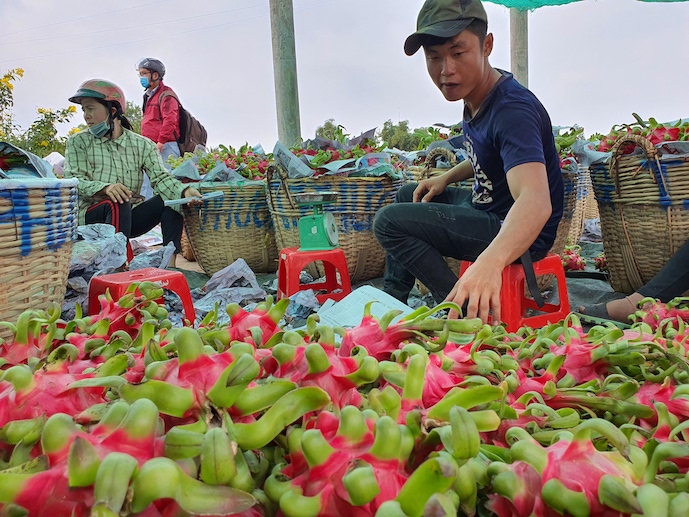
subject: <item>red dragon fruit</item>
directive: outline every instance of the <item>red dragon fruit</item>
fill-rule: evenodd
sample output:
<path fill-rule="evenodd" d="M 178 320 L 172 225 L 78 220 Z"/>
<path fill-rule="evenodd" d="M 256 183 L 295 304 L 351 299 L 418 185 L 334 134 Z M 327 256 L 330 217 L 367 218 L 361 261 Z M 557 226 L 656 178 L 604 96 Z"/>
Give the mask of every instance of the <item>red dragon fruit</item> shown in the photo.
<path fill-rule="evenodd" d="M 318 418 L 308 430 L 295 429 L 287 436 L 291 445 L 288 458 L 303 457 L 306 461 L 291 462 L 281 468 L 277 466 L 266 481 L 265 491 L 269 498 L 279 504 L 281 511 L 286 515 L 316 515 L 364 517 L 374 515 L 383 503 L 397 499 L 410 476 L 403 467 L 413 445 L 413 438 L 404 436 L 410 432 L 387 415 L 374 420 L 353 406 L 345 406 L 339 417 Z M 417 491 L 414 495 L 418 499 L 423 499 L 423 492 Z M 425 478 L 427 486 L 433 479 Z M 438 486 L 437 491 L 449 488 Z M 419 469 L 422 475 L 425 469 Z"/>
<path fill-rule="evenodd" d="M 2 362 L 0 368 L 4 364 L 11 365 L 26 364 L 29 358 L 43 358 L 52 350 L 54 338 L 65 327 L 65 322 L 59 319 L 61 312 L 60 305 L 55 303 L 50 305 L 46 311 L 27 310 L 20 314 L 15 325 L 4 321 L 3 325 L 8 326 L 13 332 L 13 338 L 9 341 L 0 344 L 0 358 Z"/>
<path fill-rule="evenodd" d="M 415 342 L 423 345 L 432 350 L 440 348 L 446 344 L 433 344 L 433 337 L 439 337 L 443 331 L 469 334 L 477 332 L 482 328 L 482 321 L 478 318 L 467 320 L 445 320 L 428 318 L 431 314 L 448 307 L 456 308 L 456 304 L 441 304 L 432 310 L 422 307 L 396 323 L 392 323 L 393 319 L 399 315 L 399 311 L 389 311 L 379 320 L 372 316 L 370 309 L 373 302 L 369 302 L 365 307 L 361 323 L 352 329 L 347 329 L 339 349 L 339 354 L 346 356 L 351 354 L 355 347 L 362 347 L 366 349 L 369 355 L 380 361 L 389 359 L 392 353 L 399 348 L 402 343 Z"/>
<path fill-rule="evenodd" d="M 58 515 L 69 515 L 87 517 L 93 504 L 93 488 L 70 488 L 67 479 L 67 464 L 62 464 L 44 471 L 31 474 L 5 474 L 0 471 L 0 509 L 3 503 L 17 505 L 27 511 L 29 515 L 39 517 L 52 517 Z"/>
<path fill-rule="evenodd" d="M 664 323 L 669 324 L 676 327 L 680 320 L 684 322 L 689 322 L 689 298 L 685 297 L 677 297 L 667 303 L 663 303 L 656 299 L 652 298 L 643 298 L 637 305 L 638 309 L 633 316 L 635 322 L 640 322 L 648 324 L 654 330 L 658 328 Z"/>
<path fill-rule="evenodd" d="M 610 350 L 599 340 L 595 343 L 590 343 L 588 336 L 584 331 L 580 319 L 571 313 L 565 320 L 562 328 L 562 332 L 557 338 L 556 342 L 549 347 L 549 352 L 555 355 L 564 357 L 560 370 L 577 384 L 603 378 L 608 370 L 610 364 L 606 359 Z"/>
<path fill-rule="evenodd" d="M 500 517 L 522 517 L 533 516 L 542 485 L 542 479 L 537 470 L 527 462 L 517 461 L 512 464 L 504 467 L 501 472 L 494 474 L 491 480 L 494 492 L 490 494 L 487 508 Z M 497 463 L 493 469 L 497 470 Z"/>
<path fill-rule="evenodd" d="M 451 389 L 464 380 L 464 378 L 459 378 L 451 372 L 445 371 L 442 366 L 443 358 L 437 354 L 429 354 L 424 379 L 422 401 L 425 408 L 431 407 L 444 398 Z"/>
<path fill-rule="evenodd" d="M 209 328 L 201 334 L 204 342 L 219 349 L 226 349 L 233 341 L 240 341 L 251 342 L 257 347 L 265 346 L 275 334 L 281 332 L 278 324 L 283 317 L 289 303 L 289 298 L 284 298 L 273 305 L 271 297 L 265 302 L 259 304 L 251 311 L 247 311 L 235 303 L 227 305 L 226 311 L 230 317 L 230 325 L 217 328 Z"/>
<path fill-rule="evenodd" d="M 369 401 L 372 407 L 382 414 L 389 414 L 397 419 L 398 423 L 405 423 L 410 412 L 418 410 L 425 415 L 427 409 L 435 407 L 449 395 L 451 390 L 455 390 L 459 381 L 441 367 L 442 358 L 435 354 L 427 354 L 422 350 L 418 350 L 418 345 L 408 344 L 397 354 L 398 360 L 404 357 L 410 350 L 414 350 L 403 363 L 388 361 L 384 361 L 380 363 L 383 380 L 379 388 L 369 391 Z M 393 397 L 388 391 L 392 387 L 400 396 Z M 499 388 L 494 388 L 499 392 Z"/>
<path fill-rule="evenodd" d="M 181 328 L 174 334 L 174 344 L 177 349 L 178 357 L 152 363 L 146 368 L 146 381 L 138 385 L 128 384 L 125 380 L 119 390 L 120 395 L 127 400 L 134 400 L 144 397 L 152 399 L 164 414 L 194 422 L 210 402 L 218 408 L 230 408 L 242 392 L 260 374 L 260 367 L 251 354 L 243 353 L 235 357 L 233 348 L 221 353 L 207 353 L 200 336 L 193 328 Z M 168 418 L 168 423 L 174 422 Z"/>
<path fill-rule="evenodd" d="M 566 246 L 562 256 L 562 261 L 565 271 L 571 271 L 584 270 L 586 267 L 586 260 L 580 255 L 581 247 L 577 245 L 571 246 Z"/>
<path fill-rule="evenodd" d="M 602 253 L 595 257 L 594 258 L 594 265 L 596 269 L 597 270 L 603 272 L 608 272 L 608 266 L 606 257 L 604 253 Z"/>
<path fill-rule="evenodd" d="M 272 349 L 272 357 L 266 359 L 261 363 L 267 373 L 279 379 L 287 379 L 301 386 L 316 386 L 323 389 L 338 408 L 347 405 L 361 406 L 362 397 L 357 388 L 362 385 L 374 382 L 378 378 L 379 372 L 378 362 L 372 357 L 364 355 L 344 357 L 337 355 L 333 330 L 326 327 L 317 327 L 317 332 L 320 338 L 319 342 L 307 343 L 296 334 L 291 334 L 302 343 L 289 344 L 283 343 L 275 345 Z"/>
<path fill-rule="evenodd" d="M 550 446 L 544 448 L 522 429 L 516 428 L 508 432 L 508 439 L 517 439 L 510 448 L 511 456 L 514 461 L 511 465 L 496 462 L 488 468 L 496 494 L 491 496 L 488 508 L 502 516 L 526 517 L 530 516 L 543 517 L 567 513 L 574 515 L 594 515 L 604 517 L 619 517 L 631 513 L 640 513 L 641 509 L 633 494 L 634 489 L 643 482 L 646 466 L 646 454 L 640 449 L 631 447 L 624 434 L 611 423 L 601 419 L 592 419 L 584 422 L 576 428 L 570 438 L 563 434 L 561 438 Z M 590 439 L 592 429 L 606 437 L 616 450 L 599 451 Z"/>
<path fill-rule="evenodd" d="M 123 331 L 132 337 L 136 336 L 143 323 L 150 315 L 149 309 L 155 313 L 157 308 L 155 301 L 163 296 L 163 289 L 157 284 L 150 282 L 133 283 L 127 290 L 126 294 L 116 301 L 107 293 L 99 297 L 100 309 L 97 314 L 83 318 L 95 330 L 90 333 L 102 336 L 111 335 L 119 331 Z M 160 314 L 167 314 L 163 309 Z M 138 291 L 139 295 L 134 293 Z"/>
<path fill-rule="evenodd" d="M 101 387 L 89 387 L 73 389 L 69 386 L 79 380 L 93 378 L 94 374 L 70 374 L 67 370 L 67 363 L 59 362 L 32 373 L 27 365 L 14 366 L 4 371 L 0 385 L 0 427 L 13 420 L 34 418 L 43 415 L 49 416 L 56 413 L 76 414 L 96 404 L 106 402 L 105 395 L 105 389 Z"/>
<path fill-rule="evenodd" d="M 687 437 L 684 434 L 689 424 L 685 421 L 679 424 L 679 419 L 670 413 L 663 403 L 656 402 L 655 407 L 658 417 L 658 423 L 648 438 L 640 433 L 634 433 L 642 437 L 637 439 L 639 446 L 648 450 L 651 456 L 647 467 L 645 480 L 652 483 L 661 467 L 661 462 L 669 461 L 675 464 L 679 472 L 686 475 L 689 470 L 689 446 L 686 441 L 678 440 L 679 436 Z"/>
<path fill-rule="evenodd" d="M 442 368 L 448 372 L 455 379 L 457 383 L 462 382 L 468 377 L 475 375 L 495 380 L 497 383 L 497 377 L 493 374 L 499 369 L 499 365 L 473 342 L 465 344 L 458 344 L 450 342 L 445 347 L 442 352 L 443 363 Z"/>
<path fill-rule="evenodd" d="M 92 445 L 99 458 L 103 458 L 111 452 L 120 452 L 128 454 L 135 458 L 141 463 L 157 455 L 161 451 L 156 441 L 159 432 L 158 425 L 158 409 L 150 400 L 142 399 L 130 405 L 122 401 L 116 402 L 103 417 L 100 423 L 95 426 L 90 433 L 76 425 L 72 417 L 63 413 L 57 413 L 50 417 L 44 427 L 41 439 L 41 450 L 50 460 L 51 465 L 57 464 L 68 458 L 75 440 L 82 440 Z"/>
<path fill-rule="evenodd" d="M 682 421 L 689 418 L 689 393 L 684 386 L 680 387 L 674 385 L 669 375 L 662 383 L 645 382 L 640 388 L 635 397 L 635 401 L 652 409 L 656 403 L 662 403 L 670 413 Z M 655 410 L 650 418 L 643 419 L 649 424 L 654 427 L 657 423 L 657 415 Z"/>

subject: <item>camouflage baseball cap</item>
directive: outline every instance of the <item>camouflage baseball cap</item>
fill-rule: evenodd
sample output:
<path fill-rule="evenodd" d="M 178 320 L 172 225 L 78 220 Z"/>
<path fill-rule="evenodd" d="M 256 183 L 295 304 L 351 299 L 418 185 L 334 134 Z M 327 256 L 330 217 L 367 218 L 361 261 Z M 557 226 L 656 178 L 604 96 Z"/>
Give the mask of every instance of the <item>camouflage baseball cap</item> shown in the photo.
<path fill-rule="evenodd" d="M 417 31 L 407 38 L 404 45 L 405 53 L 410 56 L 416 53 L 422 45 L 421 40 L 422 35 L 429 35 L 448 38 L 453 37 L 463 31 L 473 20 L 477 19 L 487 23 L 487 15 L 480 0 L 426 0 L 418 16 L 417 23 Z"/>

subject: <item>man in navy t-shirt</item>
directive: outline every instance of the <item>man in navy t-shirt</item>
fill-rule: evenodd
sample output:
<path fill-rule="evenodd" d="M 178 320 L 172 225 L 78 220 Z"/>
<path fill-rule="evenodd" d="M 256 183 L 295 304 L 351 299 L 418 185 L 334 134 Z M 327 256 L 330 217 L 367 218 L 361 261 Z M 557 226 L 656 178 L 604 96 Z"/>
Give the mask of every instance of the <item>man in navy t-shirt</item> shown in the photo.
<path fill-rule="evenodd" d="M 405 303 L 416 277 L 426 285 L 437 302 L 448 300 L 467 307 L 466 317 L 480 316 L 484 321 L 500 321 L 501 272 L 508 265 L 528 254 L 534 261 L 544 257 L 553 244 L 563 208 L 564 188 L 549 115 L 537 98 L 508 73 L 491 67 L 488 60 L 493 48 L 493 35 L 487 32 L 487 17 L 480 0 L 427 0 L 419 13 L 416 32 L 407 39 L 404 46 L 407 55 L 412 55 L 423 46 L 429 75 L 448 101 L 464 100 L 463 126 L 469 158 L 443 174 L 399 189 L 395 203 L 380 210 L 376 216 L 373 231 L 387 253 L 384 290 Z M 459 280 L 446 264 L 444 256 L 475 262 Z M 473 191 L 447 185 L 474 176 Z"/>

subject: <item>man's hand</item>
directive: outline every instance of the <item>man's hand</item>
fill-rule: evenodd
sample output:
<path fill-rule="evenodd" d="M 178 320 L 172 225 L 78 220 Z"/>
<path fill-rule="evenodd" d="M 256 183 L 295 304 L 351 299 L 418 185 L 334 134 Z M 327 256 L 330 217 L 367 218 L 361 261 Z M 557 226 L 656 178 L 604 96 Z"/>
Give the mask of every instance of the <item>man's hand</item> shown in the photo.
<path fill-rule="evenodd" d="M 164 143 L 157 142 L 156 144 L 157 150 L 158 148 L 159 153 L 162 152 L 163 146 L 164 148 Z"/>
<path fill-rule="evenodd" d="M 189 205 L 199 205 L 203 203 L 203 201 L 201 198 L 201 193 L 195 188 L 190 186 L 186 188 L 183 192 L 183 198 L 195 198 L 194 200 L 189 202 Z"/>
<path fill-rule="evenodd" d="M 500 323 L 500 295 L 502 280 L 502 268 L 478 259 L 465 272 L 448 295 L 445 300 L 453 302 L 462 307 L 464 303 L 468 301 L 465 317 L 470 318 L 480 317 L 484 323 L 495 324 Z M 454 311 L 450 311 L 448 318 L 457 318 L 458 314 Z M 492 316 L 488 311 L 492 311 Z"/>
<path fill-rule="evenodd" d="M 109 185 L 100 191 L 101 194 L 105 195 L 114 202 L 121 204 L 127 202 L 131 199 L 133 192 L 120 183 L 117 183 Z"/>
<path fill-rule="evenodd" d="M 426 179 L 420 181 L 413 193 L 413 202 L 429 202 L 437 195 L 441 194 L 447 188 L 447 183 L 442 175 Z"/>

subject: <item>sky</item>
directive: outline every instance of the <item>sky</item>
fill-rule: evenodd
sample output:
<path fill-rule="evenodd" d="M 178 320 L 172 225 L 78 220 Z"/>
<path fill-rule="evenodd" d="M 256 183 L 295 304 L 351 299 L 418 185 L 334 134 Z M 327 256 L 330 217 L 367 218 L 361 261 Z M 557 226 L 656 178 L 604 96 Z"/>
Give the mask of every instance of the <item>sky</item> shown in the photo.
<path fill-rule="evenodd" d="M 269 8 L 269 0 L 121 0 L 112 3 L 89 0 L 0 0 L 0 75 L 13 68 L 23 68 L 26 75 L 14 86 L 15 119 L 25 130 L 36 117 L 37 108 L 67 108 L 69 98 L 83 81 L 96 77 L 109 79 L 123 88 L 127 98 L 141 105 L 143 92 L 135 66 L 141 57 L 156 57 L 166 64 L 165 83 L 176 91 L 183 104 L 207 129 L 210 146 L 260 144 L 270 152 L 278 138 Z M 547 108 L 554 125 L 583 127 L 586 135 L 608 132 L 613 125 L 633 122 L 632 112 L 664 122 L 689 117 L 689 70 L 684 63 L 689 22 L 689 2 L 651 3 L 632 0 L 585 0 L 567 5 L 542 8 L 529 12 L 529 87 Z M 293 0 L 301 130 L 303 139 L 314 137 L 316 128 L 331 118 L 353 136 L 391 120 L 396 123 L 407 119 L 412 129 L 437 123 L 452 124 L 461 120 L 462 102 L 447 102 L 428 76 L 422 51 L 409 58 L 403 51 L 404 39 L 415 30 L 416 18 L 423 0 Z M 494 67 L 510 70 L 509 10 L 496 4 L 484 3 L 496 45 L 489 61 Z M 80 110 L 70 124 L 60 127 L 61 134 L 83 122 Z"/>

